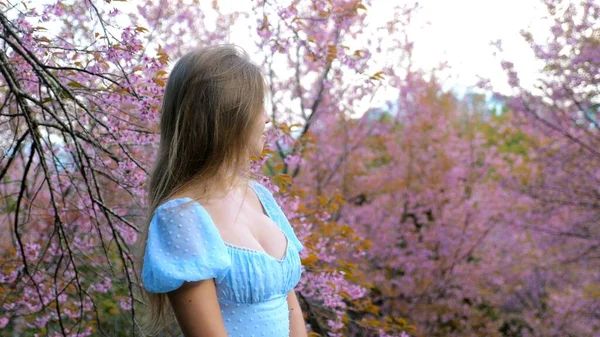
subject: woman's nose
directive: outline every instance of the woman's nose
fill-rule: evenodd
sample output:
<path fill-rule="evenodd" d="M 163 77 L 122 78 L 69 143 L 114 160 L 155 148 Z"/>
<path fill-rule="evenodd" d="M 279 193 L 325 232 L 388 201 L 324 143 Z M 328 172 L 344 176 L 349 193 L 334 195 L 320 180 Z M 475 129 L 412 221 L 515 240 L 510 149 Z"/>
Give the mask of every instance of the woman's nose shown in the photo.
<path fill-rule="evenodd" d="M 265 124 L 269 124 L 267 123 L 271 122 L 271 118 L 268 113 L 265 112 Z"/>

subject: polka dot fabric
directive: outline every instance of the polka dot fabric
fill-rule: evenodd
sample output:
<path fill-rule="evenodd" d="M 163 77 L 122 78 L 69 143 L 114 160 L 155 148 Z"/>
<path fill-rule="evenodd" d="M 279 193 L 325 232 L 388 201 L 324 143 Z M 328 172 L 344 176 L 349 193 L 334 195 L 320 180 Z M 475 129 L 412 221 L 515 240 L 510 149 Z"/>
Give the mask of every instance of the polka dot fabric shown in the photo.
<path fill-rule="evenodd" d="M 278 226 L 285 235 L 287 243 L 284 257 L 278 259 L 264 252 L 234 245 L 223 241 L 208 212 L 197 202 L 187 197 L 169 200 L 157 207 L 150 225 L 142 273 L 143 286 L 150 292 L 163 293 L 177 289 L 186 281 L 195 281 L 214 278 L 224 323 L 229 336 L 235 337 L 266 336 L 289 336 L 289 315 L 286 296 L 297 284 L 301 276 L 301 263 L 299 253 L 304 247 L 297 238 L 288 220 L 268 189 L 256 182 L 252 182 L 250 186 L 258 196 L 267 214 Z"/>

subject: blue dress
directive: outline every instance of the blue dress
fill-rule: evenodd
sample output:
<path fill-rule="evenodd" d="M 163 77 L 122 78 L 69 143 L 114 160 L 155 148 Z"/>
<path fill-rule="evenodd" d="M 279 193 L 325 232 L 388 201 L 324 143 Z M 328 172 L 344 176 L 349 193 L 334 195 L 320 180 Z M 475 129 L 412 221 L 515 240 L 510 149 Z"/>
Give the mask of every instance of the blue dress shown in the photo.
<path fill-rule="evenodd" d="M 224 324 L 229 337 L 289 336 L 289 318 L 287 295 L 298 283 L 302 273 L 299 253 L 303 248 L 286 217 L 268 189 L 256 182 L 251 182 L 250 187 L 255 191 L 267 214 L 280 228 L 287 240 L 286 251 L 282 259 L 278 259 L 264 252 L 234 245 L 223 241 L 213 221 L 205 209 L 197 202 L 188 197 L 172 199 L 165 202 L 157 207 L 150 224 L 142 272 L 143 285 L 151 293 L 164 293 L 177 289 L 186 281 L 196 281 L 214 278 Z"/>

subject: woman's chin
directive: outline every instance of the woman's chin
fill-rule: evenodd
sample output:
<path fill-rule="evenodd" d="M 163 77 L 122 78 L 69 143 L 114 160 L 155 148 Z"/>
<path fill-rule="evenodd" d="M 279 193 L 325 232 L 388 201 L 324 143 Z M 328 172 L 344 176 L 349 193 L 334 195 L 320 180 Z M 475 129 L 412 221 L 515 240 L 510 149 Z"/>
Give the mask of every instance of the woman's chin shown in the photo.
<path fill-rule="evenodd" d="M 264 148 L 266 138 L 263 134 L 263 136 L 261 136 L 254 149 L 254 151 L 252 151 L 252 155 L 258 157 L 260 157 Z"/>
<path fill-rule="evenodd" d="M 263 147 L 261 146 L 256 148 L 254 149 L 256 150 L 252 151 L 251 155 L 256 157 L 260 157 L 262 153 Z"/>

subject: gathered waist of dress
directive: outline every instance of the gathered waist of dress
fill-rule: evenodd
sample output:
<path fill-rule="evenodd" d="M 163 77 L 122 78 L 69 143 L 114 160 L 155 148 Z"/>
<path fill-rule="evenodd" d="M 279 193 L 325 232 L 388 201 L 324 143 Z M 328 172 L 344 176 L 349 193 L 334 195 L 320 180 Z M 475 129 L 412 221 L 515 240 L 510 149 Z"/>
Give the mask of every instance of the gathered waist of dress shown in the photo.
<path fill-rule="evenodd" d="M 229 337 L 240 336 L 289 336 L 289 313 L 287 299 L 285 295 L 281 295 L 265 301 L 253 303 L 241 303 L 220 299 L 221 312 L 226 329 Z"/>

